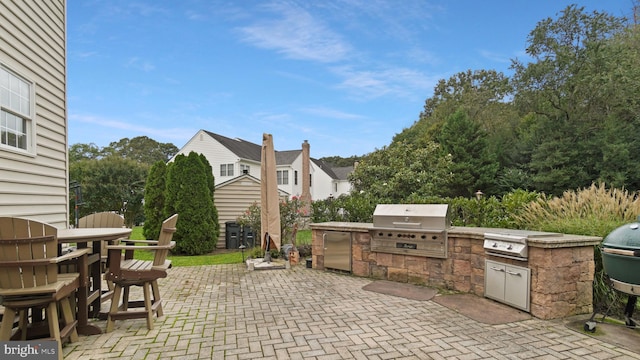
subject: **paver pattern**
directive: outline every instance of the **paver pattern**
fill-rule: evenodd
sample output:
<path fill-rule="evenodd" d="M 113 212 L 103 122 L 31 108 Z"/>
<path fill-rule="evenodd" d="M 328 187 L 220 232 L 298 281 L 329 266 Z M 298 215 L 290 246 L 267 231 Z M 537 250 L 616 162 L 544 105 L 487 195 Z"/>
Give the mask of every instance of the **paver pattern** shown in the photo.
<path fill-rule="evenodd" d="M 500 325 L 489 325 L 472 320 L 433 301 L 418 301 L 362 290 L 372 280 L 348 275 L 314 270 L 299 266 L 284 270 L 248 271 L 243 264 L 171 268 L 168 278 L 160 280 L 163 302 L 164 316 L 155 320 L 154 330 L 147 330 L 145 320 L 124 320 L 116 322 L 116 330 L 107 334 L 80 337 L 80 341 L 64 346 L 65 359 L 314 359 L 322 360 L 345 359 L 640 359 L 640 355 L 569 329 L 560 321 L 528 320 Z M 104 330 L 106 321 L 97 321 Z"/>

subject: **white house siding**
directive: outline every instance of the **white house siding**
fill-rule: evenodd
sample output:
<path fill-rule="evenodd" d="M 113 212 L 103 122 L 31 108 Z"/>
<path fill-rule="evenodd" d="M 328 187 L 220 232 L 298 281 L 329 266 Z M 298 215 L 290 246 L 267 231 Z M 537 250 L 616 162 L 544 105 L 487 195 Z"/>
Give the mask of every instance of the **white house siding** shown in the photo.
<path fill-rule="evenodd" d="M 216 186 L 222 183 L 230 180 L 240 175 L 238 157 L 225 147 L 202 130 L 200 130 L 193 138 L 189 140 L 181 150 L 176 155 L 182 154 L 186 156 L 192 151 L 204 155 L 211 165 L 213 172 Z M 234 164 L 234 176 L 228 176 L 222 177 L 220 174 L 220 164 L 229 164 Z M 253 165 L 251 171 L 254 176 L 260 177 L 260 166 L 254 169 Z"/>
<path fill-rule="evenodd" d="M 352 187 L 348 180 L 336 180 L 335 183 L 337 186 L 338 191 L 332 193 L 334 197 L 337 197 L 343 194 L 349 194 L 352 188 Z"/>
<path fill-rule="evenodd" d="M 312 179 L 311 190 L 312 200 L 321 200 L 326 199 L 333 194 L 332 186 L 333 180 L 329 175 L 320 169 L 314 164 L 312 162 L 311 167 L 311 175 Z"/>
<path fill-rule="evenodd" d="M 36 132 L 34 153 L 24 153 L 0 146 L 0 215 L 28 217 L 51 224 L 60 228 L 66 228 L 68 221 L 68 183 L 66 101 L 66 1 L 60 0 L 36 1 L 38 0 L 20 1 L 1 0 L 0 8 L 0 62 L 10 71 L 33 83 L 35 91 L 35 110 Z"/>
<path fill-rule="evenodd" d="M 290 172 L 290 183 L 291 187 L 290 191 L 290 195 L 299 197 L 302 193 L 302 155 L 300 155 L 292 162 Z M 296 170 L 298 174 L 298 182 L 296 186 L 295 182 L 295 174 Z"/>

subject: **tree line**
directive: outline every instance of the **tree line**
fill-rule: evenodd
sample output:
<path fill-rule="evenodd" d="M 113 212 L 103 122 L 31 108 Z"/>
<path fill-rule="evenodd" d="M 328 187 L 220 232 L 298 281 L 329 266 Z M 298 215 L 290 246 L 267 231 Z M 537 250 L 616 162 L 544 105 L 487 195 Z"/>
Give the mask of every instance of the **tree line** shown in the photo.
<path fill-rule="evenodd" d="M 439 81 L 415 123 L 394 136 L 391 144 L 364 156 L 350 178 L 356 194 L 366 194 L 378 202 L 420 202 L 431 196 L 450 197 L 471 197 L 479 190 L 485 194 L 500 196 L 517 189 L 560 195 L 565 190 L 587 187 L 594 183 L 605 183 L 611 187 L 640 190 L 640 142 L 635 132 L 640 124 L 640 35 L 638 26 L 623 18 L 596 11 L 589 13 L 572 4 L 554 18 L 541 20 L 528 36 L 526 51 L 529 61 L 512 60 L 511 77 L 491 69 L 468 70 Z"/>

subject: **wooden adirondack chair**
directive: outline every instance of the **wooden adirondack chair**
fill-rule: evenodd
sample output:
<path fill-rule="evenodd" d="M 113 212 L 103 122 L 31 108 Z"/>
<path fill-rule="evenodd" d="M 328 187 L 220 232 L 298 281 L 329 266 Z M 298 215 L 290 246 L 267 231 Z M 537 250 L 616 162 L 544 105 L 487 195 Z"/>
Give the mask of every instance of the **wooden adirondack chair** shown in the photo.
<path fill-rule="evenodd" d="M 78 221 L 77 228 L 122 228 L 125 224 L 124 217 L 114 212 L 100 212 L 88 215 L 81 218 Z M 102 269 L 106 269 L 107 253 L 107 248 L 106 250 L 107 243 L 103 241 L 100 249 Z"/>
<path fill-rule="evenodd" d="M 99 212 L 97 213 L 89 214 L 79 219 L 77 226 L 79 228 L 123 228 L 125 225 L 124 217 L 114 212 Z M 92 274 L 107 273 L 108 264 L 107 245 L 117 243 L 113 242 L 101 241 L 99 246 L 96 244 L 91 244 L 94 253 L 99 251 L 100 255 L 100 264 L 90 264 L 90 266 L 100 266 L 100 272 L 97 268 L 91 272 Z M 108 290 L 103 296 L 102 301 L 108 300 L 113 294 L 114 287 L 112 281 L 106 281 Z M 93 279 L 94 282 L 102 281 L 100 277 L 98 277 Z"/>
<path fill-rule="evenodd" d="M 158 317 L 163 316 L 160 292 L 157 279 L 167 277 L 167 271 L 171 265 L 171 261 L 166 259 L 170 249 L 176 246 L 172 240 L 179 214 L 174 214 L 163 222 L 161 231 L 158 240 L 127 240 L 128 245 L 108 245 L 109 269 L 106 275 L 106 279 L 114 283 L 114 292 L 111 302 L 110 310 L 108 314 L 106 332 L 111 332 L 114 328 L 115 320 L 123 319 L 146 318 L 148 329 L 153 329 L 153 313 Z M 148 261 L 132 259 L 134 250 L 155 250 L 154 261 Z M 129 290 L 131 286 L 142 286 L 144 301 L 129 301 Z M 133 310 L 130 308 L 140 308 L 144 306 L 144 310 Z M 125 251 L 125 259 L 122 258 L 122 251 Z M 121 294 L 123 304 L 119 305 Z"/>
<path fill-rule="evenodd" d="M 98 213 L 94 213 L 83 217 L 78 220 L 78 228 L 119 228 L 124 227 L 124 218 L 120 215 L 116 213 L 112 212 L 100 212 Z"/>
<path fill-rule="evenodd" d="M 5 341 L 18 337 L 22 340 L 26 340 L 28 335 L 30 312 L 32 321 L 42 320 L 42 309 L 45 309 L 45 317 L 48 323 L 50 339 L 58 341 L 59 358 L 62 359 L 62 340 L 68 339 L 72 342 L 78 341 L 77 325 L 71 305 L 70 298 L 75 295 L 81 281 L 86 281 L 86 271 L 81 275 L 77 273 L 58 274 L 58 263 L 75 259 L 85 266 L 88 249 L 74 251 L 58 257 L 57 229 L 50 225 L 23 218 L 0 217 L 0 303 L 5 307 L 0 330 L 0 340 Z M 61 330 L 58 313 L 58 303 L 62 310 L 64 325 Z M 14 333 L 15 316 L 20 315 L 18 331 Z"/>

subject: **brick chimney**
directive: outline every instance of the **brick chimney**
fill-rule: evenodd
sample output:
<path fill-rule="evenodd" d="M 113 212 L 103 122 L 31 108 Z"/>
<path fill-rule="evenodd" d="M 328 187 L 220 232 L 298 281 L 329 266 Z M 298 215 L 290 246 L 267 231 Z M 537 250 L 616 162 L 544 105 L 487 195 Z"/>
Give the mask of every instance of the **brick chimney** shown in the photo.
<path fill-rule="evenodd" d="M 302 147 L 302 192 L 300 198 L 304 205 L 303 210 L 305 215 L 310 215 L 311 203 L 312 200 L 310 190 L 311 183 L 310 172 L 310 146 L 307 140 L 304 140 Z"/>

